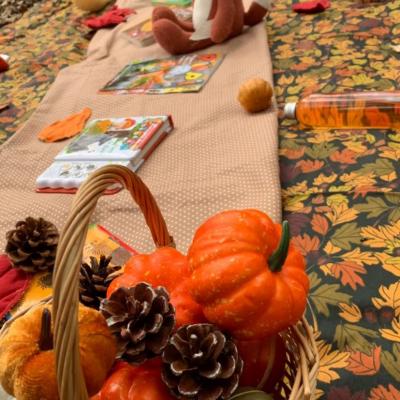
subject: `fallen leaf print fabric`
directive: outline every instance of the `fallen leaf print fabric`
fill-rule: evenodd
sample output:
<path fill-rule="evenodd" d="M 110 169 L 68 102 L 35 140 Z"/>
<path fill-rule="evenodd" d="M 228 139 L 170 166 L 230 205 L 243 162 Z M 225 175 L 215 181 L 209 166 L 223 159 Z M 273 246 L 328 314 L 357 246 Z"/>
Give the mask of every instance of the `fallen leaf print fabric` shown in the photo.
<path fill-rule="evenodd" d="M 61 69 L 84 59 L 89 41 L 89 29 L 83 25 L 81 21 L 88 14 L 72 6 L 71 0 L 60 0 L 56 2 L 52 0 L 45 0 L 37 3 L 24 14 L 22 18 L 1 28 L 0 33 L 0 52 L 10 55 L 10 69 L 6 72 L 0 74 L 0 99 L 11 103 L 9 107 L 0 112 L 0 145 L 15 133 L 30 116 L 36 108 Z"/>
<path fill-rule="evenodd" d="M 400 167 L 400 133 L 395 131 L 373 130 L 322 130 L 302 129 L 294 121 L 280 119 L 280 161 L 284 216 L 290 223 L 294 243 L 306 258 L 311 285 L 308 318 L 317 328 L 317 342 L 321 358 L 321 366 L 318 376 L 317 398 L 332 400 L 400 400 Z M 279 107 L 312 93 L 341 93 L 359 90 L 400 90 L 400 54 L 395 49 L 400 43 L 400 0 L 362 7 L 351 1 L 335 1 L 329 10 L 317 15 L 301 15 L 290 12 L 290 1 L 276 2 L 267 22 L 270 46 L 274 69 L 275 92 Z"/>

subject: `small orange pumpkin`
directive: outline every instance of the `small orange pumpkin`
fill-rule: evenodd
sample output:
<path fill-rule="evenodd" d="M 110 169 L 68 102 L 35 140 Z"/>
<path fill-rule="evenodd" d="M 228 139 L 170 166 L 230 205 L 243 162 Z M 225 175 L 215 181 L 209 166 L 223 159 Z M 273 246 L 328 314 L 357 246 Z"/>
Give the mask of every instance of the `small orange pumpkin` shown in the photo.
<path fill-rule="evenodd" d="M 239 90 L 238 99 L 243 108 L 248 112 L 253 113 L 263 111 L 267 109 L 271 106 L 272 102 L 273 91 L 271 86 L 268 82 L 261 78 L 251 78 L 246 81 L 240 86 Z"/>
<path fill-rule="evenodd" d="M 107 298 L 120 287 L 130 287 L 134 286 L 140 282 L 145 282 L 154 287 L 158 286 L 162 286 L 166 288 L 170 295 L 170 300 L 176 311 L 176 327 L 193 323 L 199 323 L 205 321 L 201 308 L 193 299 L 189 292 L 190 276 L 187 257 L 182 254 L 174 248 L 166 247 L 157 248 L 153 253 L 135 255 L 130 258 L 125 265 L 124 273 L 112 281 L 107 292 Z"/>
<path fill-rule="evenodd" d="M 207 220 L 196 232 L 188 253 L 189 265 L 192 271 L 192 283 L 191 288 L 194 299 L 203 307 L 204 314 L 208 320 L 231 333 L 236 339 L 243 340 L 261 339 L 277 333 L 296 323 L 302 316 L 305 310 L 309 286 L 309 281 L 305 271 L 304 257 L 289 242 L 289 227 L 286 220 L 282 226 L 276 224 L 265 214 L 257 210 L 233 210 L 220 213 Z"/>
<path fill-rule="evenodd" d="M 0 382 L 6 392 L 20 400 L 55 400 L 59 399 L 55 365 L 55 354 L 53 348 L 53 338 L 51 326 L 51 315 L 46 306 L 42 305 L 34 308 L 14 321 L 7 332 L 0 340 Z M 82 306 L 79 306 L 79 341 L 81 364 L 89 396 L 99 391 L 116 357 L 116 346 L 115 341 L 107 326 L 106 322 L 102 315 L 96 310 Z"/>

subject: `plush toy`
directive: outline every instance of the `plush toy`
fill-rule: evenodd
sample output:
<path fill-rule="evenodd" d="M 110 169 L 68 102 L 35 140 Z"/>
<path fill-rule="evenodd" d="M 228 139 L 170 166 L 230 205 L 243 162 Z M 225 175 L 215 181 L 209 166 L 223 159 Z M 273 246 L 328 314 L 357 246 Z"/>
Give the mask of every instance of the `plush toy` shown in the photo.
<path fill-rule="evenodd" d="M 228 39 L 241 34 L 245 25 L 252 26 L 262 21 L 270 7 L 270 0 L 253 0 L 247 12 L 245 12 L 242 0 L 195 0 L 193 7 L 193 23 L 179 20 L 169 8 L 165 7 L 158 7 L 154 9 L 152 18 L 153 24 L 153 33 L 156 40 L 165 50 L 172 54 L 183 54 L 205 48 L 214 44 L 221 43 Z"/>

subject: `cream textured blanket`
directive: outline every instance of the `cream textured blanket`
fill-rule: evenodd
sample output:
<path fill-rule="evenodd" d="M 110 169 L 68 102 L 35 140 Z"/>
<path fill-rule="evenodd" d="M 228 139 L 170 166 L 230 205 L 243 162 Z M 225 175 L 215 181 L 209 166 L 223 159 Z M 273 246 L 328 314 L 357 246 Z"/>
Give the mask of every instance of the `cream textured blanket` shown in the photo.
<path fill-rule="evenodd" d="M 91 43 L 86 61 L 63 70 L 29 121 L 12 139 L 0 148 L 0 246 L 4 248 L 6 231 L 13 227 L 16 221 L 29 216 L 44 217 L 54 222 L 61 230 L 74 196 L 59 194 L 35 194 L 35 180 L 51 163 L 54 157 L 67 143 L 44 144 L 35 138 L 40 130 L 57 119 L 61 119 L 88 106 L 93 110 L 92 118 L 124 116 L 172 114 L 176 127 L 172 134 L 163 142 L 141 168 L 139 174 L 154 194 L 179 249 L 186 252 L 195 229 L 204 219 L 221 210 L 235 208 L 257 208 L 266 212 L 276 221 L 280 221 L 281 211 L 277 145 L 277 117 L 274 111 L 249 116 L 236 101 L 238 87 L 242 81 L 253 76 L 261 76 L 272 82 L 271 64 L 264 24 L 254 27 L 239 37 L 203 52 L 222 51 L 227 57 L 200 93 L 160 95 L 100 95 L 96 92 L 131 60 L 164 56 L 164 52 L 157 44 L 144 48 L 138 48 L 127 40 L 123 31 L 150 16 L 151 9 L 144 7 L 127 23 L 113 29 L 98 32 Z M 93 222 L 100 223 L 141 252 L 151 250 L 153 245 L 142 216 L 125 191 L 115 195 L 102 198 L 93 216 Z"/>

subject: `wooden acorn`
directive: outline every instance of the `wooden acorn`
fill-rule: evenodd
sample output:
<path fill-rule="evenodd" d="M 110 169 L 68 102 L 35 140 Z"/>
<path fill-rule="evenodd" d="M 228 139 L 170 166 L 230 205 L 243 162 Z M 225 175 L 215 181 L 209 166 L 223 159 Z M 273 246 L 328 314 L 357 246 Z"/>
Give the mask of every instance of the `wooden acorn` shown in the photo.
<path fill-rule="evenodd" d="M 242 84 L 239 89 L 238 99 L 240 103 L 247 112 L 254 113 L 263 111 L 269 108 L 272 104 L 273 90 L 271 86 L 268 82 L 261 78 L 256 77 L 249 79 Z"/>

